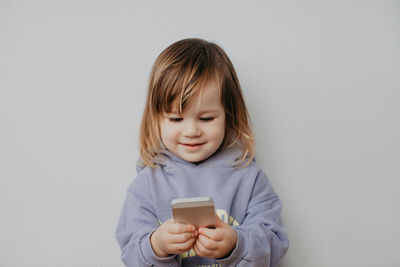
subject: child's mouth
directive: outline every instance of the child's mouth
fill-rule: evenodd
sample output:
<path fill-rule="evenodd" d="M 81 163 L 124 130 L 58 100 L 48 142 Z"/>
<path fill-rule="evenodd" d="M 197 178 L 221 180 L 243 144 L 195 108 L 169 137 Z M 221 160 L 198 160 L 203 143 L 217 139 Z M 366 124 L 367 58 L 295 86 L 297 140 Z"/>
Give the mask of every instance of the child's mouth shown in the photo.
<path fill-rule="evenodd" d="M 182 144 L 183 146 L 188 147 L 194 147 L 192 148 L 197 147 L 198 147 L 206 143 L 199 143 L 191 144 L 187 143 L 189 144 L 183 143 Z"/>

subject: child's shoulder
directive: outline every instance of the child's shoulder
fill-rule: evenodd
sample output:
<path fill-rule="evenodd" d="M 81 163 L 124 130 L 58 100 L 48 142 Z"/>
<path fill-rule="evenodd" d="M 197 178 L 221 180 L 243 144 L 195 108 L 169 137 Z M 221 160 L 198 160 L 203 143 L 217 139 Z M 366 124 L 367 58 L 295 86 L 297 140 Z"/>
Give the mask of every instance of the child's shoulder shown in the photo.
<path fill-rule="evenodd" d="M 235 166 L 236 166 L 238 170 L 253 172 L 263 172 L 263 170 L 259 164 L 254 156 L 251 160 L 247 156 L 242 162 L 241 159 L 242 158 L 236 157 L 234 163 L 235 161 Z"/>
<path fill-rule="evenodd" d="M 133 179 L 128 188 L 128 191 L 142 190 L 148 188 L 149 182 L 149 177 L 153 176 L 154 169 L 141 163 L 140 159 L 137 162 L 136 169 L 137 173 L 135 177 Z"/>

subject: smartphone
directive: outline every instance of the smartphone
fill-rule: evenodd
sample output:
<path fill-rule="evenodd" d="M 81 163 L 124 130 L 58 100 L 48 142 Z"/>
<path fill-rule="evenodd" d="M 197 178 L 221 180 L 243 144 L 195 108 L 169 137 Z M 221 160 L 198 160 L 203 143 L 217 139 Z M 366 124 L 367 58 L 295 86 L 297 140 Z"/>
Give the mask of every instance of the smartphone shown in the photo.
<path fill-rule="evenodd" d="M 174 220 L 180 222 L 193 225 L 197 228 L 202 227 L 215 228 L 216 223 L 214 203 L 212 198 L 208 197 L 195 197 L 193 198 L 183 198 L 175 199 L 171 202 L 171 206 Z"/>

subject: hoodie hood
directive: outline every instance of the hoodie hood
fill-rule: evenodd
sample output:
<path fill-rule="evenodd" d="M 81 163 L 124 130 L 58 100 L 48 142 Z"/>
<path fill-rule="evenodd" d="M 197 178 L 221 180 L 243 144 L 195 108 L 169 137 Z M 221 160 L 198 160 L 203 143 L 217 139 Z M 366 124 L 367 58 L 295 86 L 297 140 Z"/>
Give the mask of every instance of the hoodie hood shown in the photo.
<path fill-rule="evenodd" d="M 204 160 L 199 163 L 195 163 L 186 161 L 180 158 L 168 150 L 164 148 L 156 159 L 154 163 L 158 166 L 166 168 L 173 168 L 177 167 L 184 168 L 191 168 L 212 167 L 219 168 L 217 167 L 228 168 L 237 168 L 238 161 L 242 155 L 242 150 L 240 144 L 235 144 L 234 146 L 226 148 L 222 151 L 219 151 L 215 153 L 210 157 Z M 141 172 L 146 166 L 144 165 L 142 160 L 139 158 L 136 165 L 137 173 Z"/>

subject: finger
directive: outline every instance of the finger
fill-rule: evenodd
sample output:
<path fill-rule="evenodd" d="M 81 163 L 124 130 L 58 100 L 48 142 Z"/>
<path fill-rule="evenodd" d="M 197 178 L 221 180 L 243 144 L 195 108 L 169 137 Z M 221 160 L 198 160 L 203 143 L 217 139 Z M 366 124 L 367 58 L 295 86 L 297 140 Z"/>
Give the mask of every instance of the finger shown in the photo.
<path fill-rule="evenodd" d="M 205 257 L 210 256 L 207 253 L 207 249 L 206 249 L 197 241 L 196 241 L 193 246 L 193 250 L 195 251 L 196 255 L 201 257 Z"/>
<path fill-rule="evenodd" d="M 193 233 L 195 232 L 195 228 L 193 225 L 178 223 L 175 222 L 170 224 L 169 223 L 167 231 L 171 234 L 189 233 Z"/>
<path fill-rule="evenodd" d="M 196 255 L 201 257 L 205 257 L 204 256 L 200 250 L 199 250 L 197 242 L 196 241 L 193 245 L 193 249 Z"/>
<path fill-rule="evenodd" d="M 170 239 L 171 243 L 183 243 L 193 238 L 196 238 L 196 234 L 194 233 L 182 233 L 180 234 L 170 234 Z"/>
<path fill-rule="evenodd" d="M 187 251 L 191 249 L 196 240 L 196 238 L 191 238 L 185 242 L 179 243 L 174 243 L 170 245 L 170 247 L 173 252 L 173 254 L 180 254 Z"/>
<path fill-rule="evenodd" d="M 199 228 L 198 233 L 199 231 L 199 234 L 206 236 L 206 237 L 215 241 L 219 241 L 223 240 L 223 233 L 221 230 L 221 228 L 212 229 L 206 228 Z"/>
<path fill-rule="evenodd" d="M 197 239 L 197 243 L 200 243 L 201 245 L 202 246 L 208 250 L 213 250 L 217 249 L 218 245 L 217 241 L 210 239 L 203 235 L 199 235 Z"/>
<path fill-rule="evenodd" d="M 215 252 L 211 250 L 210 250 L 203 246 L 201 242 L 197 239 L 193 246 L 193 250 L 195 251 L 196 255 L 203 257 L 214 257 L 213 253 Z"/>
<path fill-rule="evenodd" d="M 216 227 L 219 228 L 217 227 L 222 227 L 226 225 L 228 225 L 223 221 L 222 221 L 220 217 L 216 214 L 215 213 L 216 221 Z"/>

